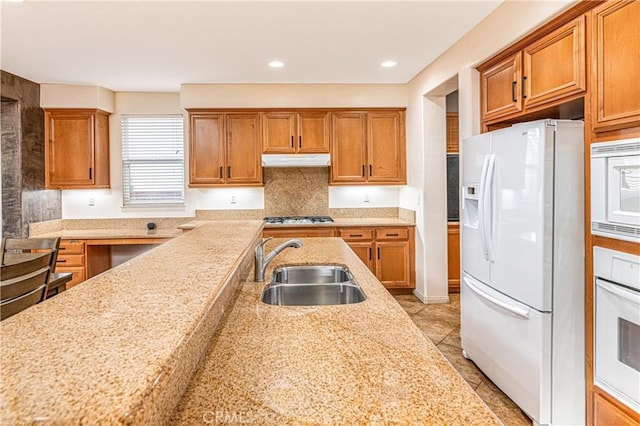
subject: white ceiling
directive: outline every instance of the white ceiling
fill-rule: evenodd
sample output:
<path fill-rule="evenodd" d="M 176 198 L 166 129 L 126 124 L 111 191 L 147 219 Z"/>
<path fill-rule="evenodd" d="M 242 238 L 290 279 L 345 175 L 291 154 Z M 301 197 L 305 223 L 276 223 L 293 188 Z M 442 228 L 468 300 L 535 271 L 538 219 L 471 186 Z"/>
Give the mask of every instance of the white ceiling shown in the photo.
<path fill-rule="evenodd" d="M 40 83 L 92 84 L 118 91 L 178 91 L 181 83 L 406 83 L 497 7 L 503 0 L 441 1 L 169 1 L 26 1 L 17 3 L 1 0 L 1 69 Z M 270 69 L 266 63 L 276 59 L 285 63 L 285 68 Z M 389 59 L 399 62 L 395 68 L 381 68 L 380 63 Z"/>

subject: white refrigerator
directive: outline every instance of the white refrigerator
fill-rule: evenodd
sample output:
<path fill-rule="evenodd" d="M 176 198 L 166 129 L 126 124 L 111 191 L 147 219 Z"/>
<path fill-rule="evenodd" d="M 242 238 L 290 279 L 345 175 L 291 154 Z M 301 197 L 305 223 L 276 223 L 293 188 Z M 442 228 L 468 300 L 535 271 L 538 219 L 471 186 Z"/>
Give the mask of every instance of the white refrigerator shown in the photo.
<path fill-rule="evenodd" d="M 462 205 L 461 254 L 462 270 L 461 297 L 461 339 L 464 356 L 470 359 L 537 424 L 580 425 L 585 423 L 584 276 L 584 126 L 582 121 L 542 120 L 517 125 L 465 139 L 462 145 Z"/>

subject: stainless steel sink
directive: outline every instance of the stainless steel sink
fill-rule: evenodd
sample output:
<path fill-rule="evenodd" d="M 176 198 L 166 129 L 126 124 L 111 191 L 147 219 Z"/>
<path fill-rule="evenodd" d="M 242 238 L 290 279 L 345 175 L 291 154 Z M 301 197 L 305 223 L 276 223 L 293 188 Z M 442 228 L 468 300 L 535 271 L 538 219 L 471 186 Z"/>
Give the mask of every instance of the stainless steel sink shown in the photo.
<path fill-rule="evenodd" d="M 364 301 L 366 297 L 348 269 L 338 265 L 314 265 L 312 266 L 285 266 L 274 269 L 272 280 L 264 289 L 261 300 L 265 303 L 273 305 L 304 306 L 334 305 L 358 303 Z"/>

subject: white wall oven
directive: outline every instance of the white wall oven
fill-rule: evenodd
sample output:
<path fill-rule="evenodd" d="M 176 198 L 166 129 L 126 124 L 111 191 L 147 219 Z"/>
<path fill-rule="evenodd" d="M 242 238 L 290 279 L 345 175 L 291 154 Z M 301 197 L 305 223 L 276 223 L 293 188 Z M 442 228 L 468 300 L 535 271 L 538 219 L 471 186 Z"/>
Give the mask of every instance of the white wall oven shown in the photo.
<path fill-rule="evenodd" d="M 596 385 L 635 411 L 640 413 L 640 256 L 615 251 L 594 246 L 595 304 L 595 372 L 594 381 Z"/>
<path fill-rule="evenodd" d="M 635 242 L 640 242 L 640 138 L 611 142 L 595 143 L 591 145 L 591 196 L 592 234 Z"/>

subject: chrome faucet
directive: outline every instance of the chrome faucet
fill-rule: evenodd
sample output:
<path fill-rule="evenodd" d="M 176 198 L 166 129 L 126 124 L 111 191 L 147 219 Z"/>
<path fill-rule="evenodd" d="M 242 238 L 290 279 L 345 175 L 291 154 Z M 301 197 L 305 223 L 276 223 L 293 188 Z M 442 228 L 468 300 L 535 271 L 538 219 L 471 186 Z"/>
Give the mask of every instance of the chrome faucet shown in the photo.
<path fill-rule="evenodd" d="M 267 266 L 275 256 L 288 247 L 301 248 L 303 245 L 302 241 L 295 239 L 289 240 L 281 244 L 265 257 L 264 254 L 264 245 L 274 237 L 270 237 L 261 242 L 255 249 L 255 271 L 254 280 L 257 282 L 263 282 L 265 277 L 265 273 Z"/>

